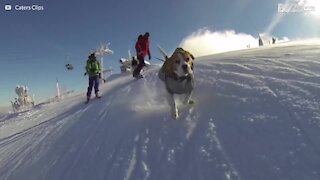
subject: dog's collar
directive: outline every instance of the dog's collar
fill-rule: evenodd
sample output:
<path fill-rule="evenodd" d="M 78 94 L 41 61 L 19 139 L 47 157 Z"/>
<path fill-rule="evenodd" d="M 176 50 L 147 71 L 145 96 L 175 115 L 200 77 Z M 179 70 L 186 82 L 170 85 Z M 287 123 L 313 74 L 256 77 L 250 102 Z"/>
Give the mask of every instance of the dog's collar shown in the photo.
<path fill-rule="evenodd" d="M 184 76 L 178 77 L 179 76 L 175 73 L 174 73 L 170 76 L 166 76 L 169 77 L 175 80 L 176 81 L 181 82 L 185 80 L 190 81 L 191 79 L 191 75 L 189 74 Z"/>
<path fill-rule="evenodd" d="M 191 76 L 189 75 L 185 75 L 187 76 L 184 76 L 177 78 L 177 81 L 181 82 L 185 80 L 190 81 L 191 80 Z"/>

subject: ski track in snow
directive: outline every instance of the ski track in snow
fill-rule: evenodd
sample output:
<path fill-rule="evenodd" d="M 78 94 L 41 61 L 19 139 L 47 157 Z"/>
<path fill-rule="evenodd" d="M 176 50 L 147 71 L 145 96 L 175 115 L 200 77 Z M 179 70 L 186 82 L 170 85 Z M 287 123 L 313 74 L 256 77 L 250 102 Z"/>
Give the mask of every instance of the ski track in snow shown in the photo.
<path fill-rule="evenodd" d="M 320 179 L 320 60 L 319 45 L 307 46 L 298 45 L 235 52 L 203 58 L 195 62 L 196 85 L 193 97 L 197 104 L 185 107 L 180 106 L 180 117 L 176 120 L 172 120 L 166 99 L 164 85 L 157 77 L 158 66 L 154 66 L 144 72 L 145 78 L 136 80 L 129 75 L 122 75 L 107 82 L 101 89 L 102 99 L 93 100 L 88 105 L 83 104 L 85 96 L 75 96 L 56 103 L 47 104 L 25 113 L 3 115 L 0 119 L 0 180 L 30 179 L 57 180 L 71 179 L 84 180 L 91 179 L 158 180 L 169 180 L 248 179 Z"/>

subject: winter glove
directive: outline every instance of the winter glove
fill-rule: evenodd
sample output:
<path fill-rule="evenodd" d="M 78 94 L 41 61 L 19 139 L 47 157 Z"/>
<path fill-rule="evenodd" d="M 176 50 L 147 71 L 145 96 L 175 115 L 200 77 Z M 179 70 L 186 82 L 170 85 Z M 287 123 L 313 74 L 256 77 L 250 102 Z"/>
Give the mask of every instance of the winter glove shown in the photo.
<path fill-rule="evenodd" d="M 149 60 L 151 60 L 151 55 L 149 55 Z"/>

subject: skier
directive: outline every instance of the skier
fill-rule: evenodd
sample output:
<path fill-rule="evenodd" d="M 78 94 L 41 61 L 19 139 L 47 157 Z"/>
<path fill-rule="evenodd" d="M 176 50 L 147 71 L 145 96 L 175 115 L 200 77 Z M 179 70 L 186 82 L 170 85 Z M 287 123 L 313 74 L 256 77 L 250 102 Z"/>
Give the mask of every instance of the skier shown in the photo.
<path fill-rule="evenodd" d="M 143 35 L 139 35 L 138 39 L 135 46 L 136 51 L 137 55 L 137 58 L 139 62 L 138 65 L 133 72 L 133 77 L 140 78 L 144 77 L 140 74 L 141 69 L 145 66 L 145 64 L 144 59 L 147 54 L 149 57 L 149 61 L 151 58 L 151 56 L 149 48 L 149 32 L 147 32 Z"/>
<path fill-rule="evenodd" d="M 258 43 L 259 41 L 259 46 L 263 46 L 263 41 L 261 37 L 259 37 Z"/>
<path fill-rule="evenodd" d="M 99 91 L 99 78 L 101 78 L 101 67 L 99 62 L 96 58 L 94 53 L 92 53 L 88 58 L 86 65 L 86 71 L 85 75 L 88 75 L 89 77 L 89 85 L 87 89 L 87 103 L 90 99 L 93 86 L 94 88 L 96 97 L 99 98 L 101 98 L 98 93 Z"/>
<path fill-rule="evenodd" d="M 275 44 L 276 42 L 276 38 L 274 36 L 272 39 L 272 44 Z"/>

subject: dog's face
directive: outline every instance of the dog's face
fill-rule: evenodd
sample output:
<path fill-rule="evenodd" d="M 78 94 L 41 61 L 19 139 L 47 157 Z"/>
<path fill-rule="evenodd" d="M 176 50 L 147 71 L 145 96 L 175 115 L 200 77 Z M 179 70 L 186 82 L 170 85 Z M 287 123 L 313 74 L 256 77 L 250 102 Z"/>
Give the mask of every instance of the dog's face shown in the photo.
<path fill-rule="evenodd" d="M 174 72 L 179 76 L 177 77 L 187 76 L 192 73 L 192 63 L 193 65 L 192 59 L 188 53 L 184 52 L 178 52 L 177 54 L 177 58 L 175 59 L 174 66 Z"/>
<path fill-rule="evenodd" d="M 166 61 L 164 65 L 165 67 L 166 72 L 169 74 L 173 73 L 177 75 L 179 77 L 188 76 L 188 75 L 193 73 L 193 62 L 194 58 L 192 54 L 187 51 L 186 51 L 181 48 L 177 48 L 174 52 L 170 58 L 166 59 Z"/>

